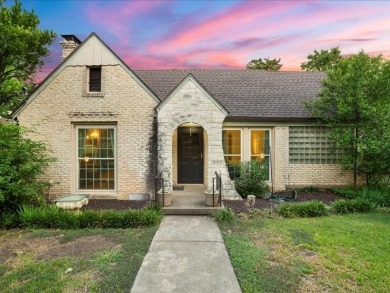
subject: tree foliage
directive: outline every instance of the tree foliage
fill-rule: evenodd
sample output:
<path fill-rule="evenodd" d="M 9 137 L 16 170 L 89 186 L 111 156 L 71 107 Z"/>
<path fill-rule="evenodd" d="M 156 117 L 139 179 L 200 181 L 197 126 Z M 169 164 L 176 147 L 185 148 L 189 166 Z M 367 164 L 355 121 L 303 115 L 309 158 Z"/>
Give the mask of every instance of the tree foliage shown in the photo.
<path fill-rule="evenodd" d="M 21 204 L 30 204 L 39 203 L 43 198 L 43 192 L 48 185 L 48 183 L 38 179 L 38 176 L 42 174 L 46 166 L 54 160 L 47 155 L 47 150 L 44 144 L 40 142 L 36 142 L 24 137 L 26 130 L 21 127 L 11 123 L 0 123 L 0 212 L 9 211 L 15 211 Z"/>
<path fill-rule="evenodd" d="M 309 54 L 307 57 L 308 61 L 307 62 L 303 62 L 301 65 L 302 70 L 311 71 L 325 71 L 332 68 L 334 66 L 341 60 L 341 53 L 338 47 L 334 47 L 336 48 L 332 48 L 329 50 L 322 50 L 319 52 L 316 50 L 314 50 L 313 54 Z"/>
<path fill-rule="evenodd" d="M 264 60 L 261 58 L 257 59 L 254 59 L 247 64 L 246 67 L 248 69 L 261 69 L 269 71 L 279 71 L 282 66 L 282 64 L 280 64 L 281 59 L 274 59 L 270 60 L 269 58 L 265 58 Z"/>
<path fill-rule="evenodd" d="M 385 174 L 389 171 L 390 163 L 390 61 L 384 60 L 381 56 L 371 57 L 363 52 L 341 60 L 328 71 L 327 78 L 322 81 L 322 89 L 317 100 L 307 104 L 310 111 L 313 116 L 321 119 L 330 129 L 329 137 L 335 141 L 337 146 L 346 150 L 341 163 L 347 169 L 354 171 L 354 183 L 356 188 L 357 174 L 366 174 L 370 179 L 380 174 Z"/>
<path fill-rule="evenodd" d="M 41 30 L 38 26 L 40 22 L 38 16 L 32 11 L 29 12 L 22 8 L 22 4 L 16 0 L 13 6 L 9 7 L 5 6 L 3 0 L 0 0 L 0 116 L 5 115 L 7 111 L 12 110 L 24 97 L 23 93 L 27 90 L 24 87 L 28 88 L 32 82 L 30 79 L 39 67 L 43 65 L 42 57 L 48 56 L 49 52 L 48 46 L 52 43 L 57 34 L 48 30 Z"/>

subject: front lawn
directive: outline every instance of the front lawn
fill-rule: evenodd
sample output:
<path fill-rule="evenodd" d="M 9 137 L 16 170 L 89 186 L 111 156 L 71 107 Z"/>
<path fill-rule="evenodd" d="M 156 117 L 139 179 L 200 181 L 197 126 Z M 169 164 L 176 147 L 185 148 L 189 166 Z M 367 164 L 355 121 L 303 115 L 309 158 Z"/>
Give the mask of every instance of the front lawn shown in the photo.
<path fill-rule="evenodd" d="M 129 292 L 132 286 L 140 266 L 158 227 L 143 227 L 141 228 L 117 229 L 91 229 L 69 230 L 36 230 L 32 231 L 22 230 L 0 231 L 0 292 Z"/>
<path fill-rule="evenodd" d="M 231 223 L 220 224 L 223 237 L 235 271 L 244 292 L 388 292 L 390 285 L 390 215 L 383 213 L 357 214 L 316 218 L 304 218 L 286 219 L 276 218 L 268 219 L 253 215 L 249 217 L 238 219 Z"/>

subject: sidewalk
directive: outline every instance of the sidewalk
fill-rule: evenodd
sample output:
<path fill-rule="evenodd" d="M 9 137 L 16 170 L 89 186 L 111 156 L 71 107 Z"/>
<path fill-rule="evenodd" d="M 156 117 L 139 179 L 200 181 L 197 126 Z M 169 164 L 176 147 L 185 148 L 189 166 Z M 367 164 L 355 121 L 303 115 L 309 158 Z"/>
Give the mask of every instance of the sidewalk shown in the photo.
<path fill-rule="evenodd" d="M 192 216 L 165 216 L 157 232 L 154 237 L 148 252 L 144 260 L 138 273 L 131 291 L 133 293 L 140 292 L 144 293 L 149 292 L 165 292 L 196 293 L 211 292 L 215 293 L 222 292 L 237 293 L 241 292 L 238 282 L 232 267 L 218 227 L 214 220 L 208 217 Z"/>

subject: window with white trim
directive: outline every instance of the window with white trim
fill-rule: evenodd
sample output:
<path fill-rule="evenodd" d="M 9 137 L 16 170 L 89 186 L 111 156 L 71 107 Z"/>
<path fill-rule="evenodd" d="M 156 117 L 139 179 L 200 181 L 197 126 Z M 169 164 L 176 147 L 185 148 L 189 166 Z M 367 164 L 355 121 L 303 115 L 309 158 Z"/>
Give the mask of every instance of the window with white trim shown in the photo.
<path fill-rule="evenodd" d="M 78 156 L 77 163 L 77 168 L 78 190 L 115 190 L 116 174 L 115 162 L 116 158 L 116 130 L 115 126 L 77 126 L 77 152 Z"/>
<path fill-rule="evenodd" d="M 341 158 L 342 154 L 342 150 L 336 148 L 334 143 L 327 138 L 327 127 L 311 126 L 295 126 L 293 127 L 289 127 L 289 164 L 337 164 Z"/>

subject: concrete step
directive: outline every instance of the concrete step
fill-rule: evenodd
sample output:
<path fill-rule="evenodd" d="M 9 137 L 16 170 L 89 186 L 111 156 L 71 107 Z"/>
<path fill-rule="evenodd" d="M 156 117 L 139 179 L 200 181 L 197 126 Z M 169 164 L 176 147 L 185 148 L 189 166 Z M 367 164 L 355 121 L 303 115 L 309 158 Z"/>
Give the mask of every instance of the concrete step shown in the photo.
<path fill-rule="evenodd" d="M 162 212 L 166 215 L 209 215 L 213 214 L 223 207 L 215 207 L 195 208 L 182 208 L 168 207 L 164 207 Z"/>

